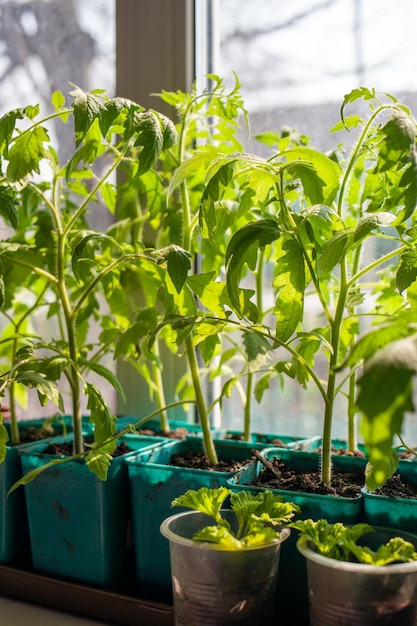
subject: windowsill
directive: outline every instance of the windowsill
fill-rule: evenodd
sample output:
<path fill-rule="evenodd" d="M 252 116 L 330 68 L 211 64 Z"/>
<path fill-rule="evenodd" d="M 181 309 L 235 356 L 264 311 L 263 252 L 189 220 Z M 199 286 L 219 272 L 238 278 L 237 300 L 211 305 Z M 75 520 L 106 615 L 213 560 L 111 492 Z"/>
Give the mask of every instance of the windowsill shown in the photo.
<path fill-rule="evenodd" d="M 97 621 L 43 607 L 4 596 L 0 596 L 0 610 L 2 623 L 9 626 L 39 626 L 114 626 L 107 622 Z"/>

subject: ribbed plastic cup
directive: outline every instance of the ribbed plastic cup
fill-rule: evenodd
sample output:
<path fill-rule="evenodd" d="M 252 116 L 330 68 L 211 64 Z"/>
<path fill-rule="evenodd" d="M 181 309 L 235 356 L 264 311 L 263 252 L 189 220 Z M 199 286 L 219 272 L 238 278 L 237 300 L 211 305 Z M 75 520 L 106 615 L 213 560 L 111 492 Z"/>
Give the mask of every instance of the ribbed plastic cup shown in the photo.
<path fill-rule="evenodd" d="M 417 626 L 417 561 L 413 562 L 380 566 L 338 561 L 318 554 L 310 547 L 307 539 L 303 537 L 298 540 L 297 547 L 307 560 L 310 613 L 310 626 Z M 409 534 L 387 529 L 378 529 L 378 532 L 369 534 L 375 542 L 373 549 L 385 542 L 391 537 L 398 535 L 416 545 L 417 537 Z"/>
<path fill-rule="evenodd" d="M 256 625 L 271 626 L 274 622 L 274 609 L 281 543 L 290 535 L 290 529 L 282 530 L 282 539 L 266 546 L 242 550 L 225 550 L 213 544 L 195 542 L 191 538 L 196 531 L 208 525 L 213 525 L 213 519 L 199 512 L 190 511 L 169 517 L 161 524 L 161 532 L 169 540 L 175 621 L 175 626 L 227 626 L 231 625 L 252 626 Z M 230 511 L 221 511 L 225 517 L 233 515 Z"/>

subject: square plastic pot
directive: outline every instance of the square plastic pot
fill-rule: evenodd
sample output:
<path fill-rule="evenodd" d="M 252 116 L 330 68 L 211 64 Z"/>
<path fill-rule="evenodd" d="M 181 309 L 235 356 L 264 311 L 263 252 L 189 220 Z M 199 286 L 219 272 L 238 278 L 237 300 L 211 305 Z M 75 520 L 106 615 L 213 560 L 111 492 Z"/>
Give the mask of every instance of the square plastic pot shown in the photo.
<path fill-rule="evenodd" d="M 134 563 L 130 529 L 131 518 L 129 484 L 126 459 L 141 449 L 146 453 L 163 442 L 160 438 L 141 437 L 134 435 L 125 435 L 120 441 L 127 444 L 132 451 L 125 455 L 113 458 L 106 481 L 100 480 L 89 470 L 84 461 L 68 461 L 45 469 L 31 482 L 24 487 L 27 506 L 32 556 L 34 571 L 117 591 L 126 591 L 132 586 L 131 582 L 134 578 Z M 20 451 L 23 473 L 40 468 L 56 456 L 44 453 L 45 444 L 39 443 L 31 445 Z M 54 438 L 55 443 L 70 440 L 70 436 Z"/>

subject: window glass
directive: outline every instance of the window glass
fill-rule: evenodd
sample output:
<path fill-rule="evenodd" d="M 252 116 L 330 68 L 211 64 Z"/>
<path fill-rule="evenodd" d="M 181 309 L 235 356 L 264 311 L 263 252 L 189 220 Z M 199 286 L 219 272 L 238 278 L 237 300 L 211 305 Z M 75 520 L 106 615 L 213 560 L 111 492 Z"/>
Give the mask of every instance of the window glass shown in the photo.
<path fill-rule="evenodd" d="M 50 102 L 53 91 L 60 90 L 66 96 L 72 88 L 70 82 L 86 91 L 97 88 L 105 90 L 110 96 L 114 95 L 116 70 L 115 63 L 115 0 L 0 0 L 0 115 L 13 108 L 39 104 L 44 113 L 53 107 Z M 54 408 L 50 403 L 41 410 L 36 392 L 30 394 L 27 412 L 21 409 L 20 417 L 38 417 L 51 414 Z M 67 128 L 60 124 L 58 142 L 60 156 L 63 163 L 73 151 L 73 134 L 68 125 L 68 134 L 64 132 Z M 115 400 L 112 390 L 107 399 L 114 406 Z M 43 318 L 33 322 L 39 327 L 46 322 Z M 54 128 L 52 124 L 50 131 L 53 139 Z"/>
<path fill-rule="evenodd" d="M 417 40 L 415 36 L 417 5 L 413 0 L 404 0 L 399 4 L 386 0 L 271 0 L 221 0 L 216 4 L 220 50 L 216 72 L 232 85 L 234 71 L 242 84 L 242 92 L 250 117 L 252 135 L 266 131 L 280 130 L 286 125 L 311 138 L 314 148 L 325 150 L 336 147 L 341 138 L 328 132 L 338 120 L 342 97 L 356 87 L 363 86 L 395 95 L 414 110 L 416 106 Z M 261 404 L 253 403 L 253 427 L 260 430 L 277 432 L 277 424 L 282 434 L 321 434 L 322 399 L 313 391 L 305 392 L 286 378 L 283 387 L 275 380 L 264 396 Z M 223 404 L 224 419 L 229 427 L 241 428 L 241 413 L 236 411 L 236 398 Z M 334 436 L 346 438 L 346 419 L 335 420 Z M 250 142 L 246 149 L 263 154 L 263 146 Z"/>
<path fill-rule="evenodd" d="M 16 106 L 33 103 L 34 98 L 41 102 L 49 102 L 51 94 L 58 89 L 65 94 L 69 92 L 71 82 L 86 90 L 93 88 L 101 88 L 113 93 L 115 82 L 115 43 L 114 0 L 45 0 L 41 1 L 23 0 L 18 1 L 0 0 L 0 112 Z"/>

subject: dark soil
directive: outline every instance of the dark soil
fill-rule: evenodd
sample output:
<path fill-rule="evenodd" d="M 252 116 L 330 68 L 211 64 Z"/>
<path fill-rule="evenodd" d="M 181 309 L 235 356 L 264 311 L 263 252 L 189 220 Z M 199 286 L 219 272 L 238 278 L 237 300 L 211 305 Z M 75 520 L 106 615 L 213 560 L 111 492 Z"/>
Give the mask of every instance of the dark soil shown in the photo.
<path fill-rule="evenodd" d="M 165 437 L 171 439 L 177 439 L 184 440 L 188 434 L 192 434 L 184 427 L 179 427 L 169 431 L 157 430 L 146 428 L 138 430 L 139 434 L 143 435 Z"/>
<path fill-rule="evenodd" d="M 397 474 L 394 474 L 384 485 L 376 490 L 375 493 L 379 495 L 384 495 L 394 498 L 417 499 L 417 485 L 414 485 L 406 481 L 404 478 Z"/>
<path fill-rule="evenodd" d="M 315 471 L 303 472 L 299 471 L 288 466 L 277 457 L 269 462 L 270 468 L 264 468 L 260 473 L 256 480 L 250 483 L 255 486 L 273 489 L 280 489 L 308 493 L 347 497 L 360 497 L 361 493 L 361 488 L 364 483 L 364 476 L 363 471 L 353 473 L 344 472 L 334 467 L 332 473 L 332 480 L 330 485 L 324 484 L 321 480 L 321 476 L 319 470 Z"/>
<path fill-rule="evenodd" d="M 243 465 L 247 464 L 247 461 L 243 462 L 239 462 L 234 460 L 221 461 L 217 464 L 212 464 L 205 453 L 201 451 L 191 451 L 186 453 L 174 453 L 171 458 L 169 465 L 186 468 L 198 469 L 211 471 L 230 472 L 234 472 L 240 469 Z"/>
<path fill-rule="evenodd" d="M 29 443 L 37 441 L 53 436 L 57 434 L 54 430 L 52 426 L 42 428 L 35 426 L 25 426 L 19 428 L 20 445 L 21 444 Z M 9 445 L 14 445 L 10 443 Z"/>
<path fill-rule="evenodd" d="M 56 443 L 52 442 L 43 450 L 43 454 L 50 454 L 58 456 L 70 456 L 74 453 L 73 446 L 73 442 Z M 123 442 L 119 442 L 116 447 L 112 455 L 114 459 L 115 458 L 126 454 L 133 451 L 132 449 Z"/>
<path fill-rule="evenodd" d="M 261 435 L 260 442 L 269 444 L 267 445 L 273 447 L 286 448 L 290 447 L 288 443 L 284 443 L 279 437 L 271 439 L 267 441 L 263 441 Z M 245 441 L 243 433 L 230 433 L 225 436 L 225 440 L 240 441 Z M 302 447 L 300 443 L 300 450 Z M 298 445 L 297 447 L 294 449 L 298 449 Z"/>
<path fill-rule="evenodd" d="M 411 448 L 411 450 L 414 450 L 414 453 L 408 450 L 405 450 L 397 451 L 398 458 L 408 460 L 406 459 L 417 460 L 417 449 L 415 448 Z"/>
<path fill-rule="evenodd" d="M 350 450 L 346 448 L 340 447 L 336 447 L 332 446 L 331 450 L 331 454 L 334 455 L 354 457 L 363 458 L 366 456 L 363 451 L 359 450 Z M 312 451 L 316 453 L 321 453 L 321 447 L 319 447 L 315 449 Z"/>

